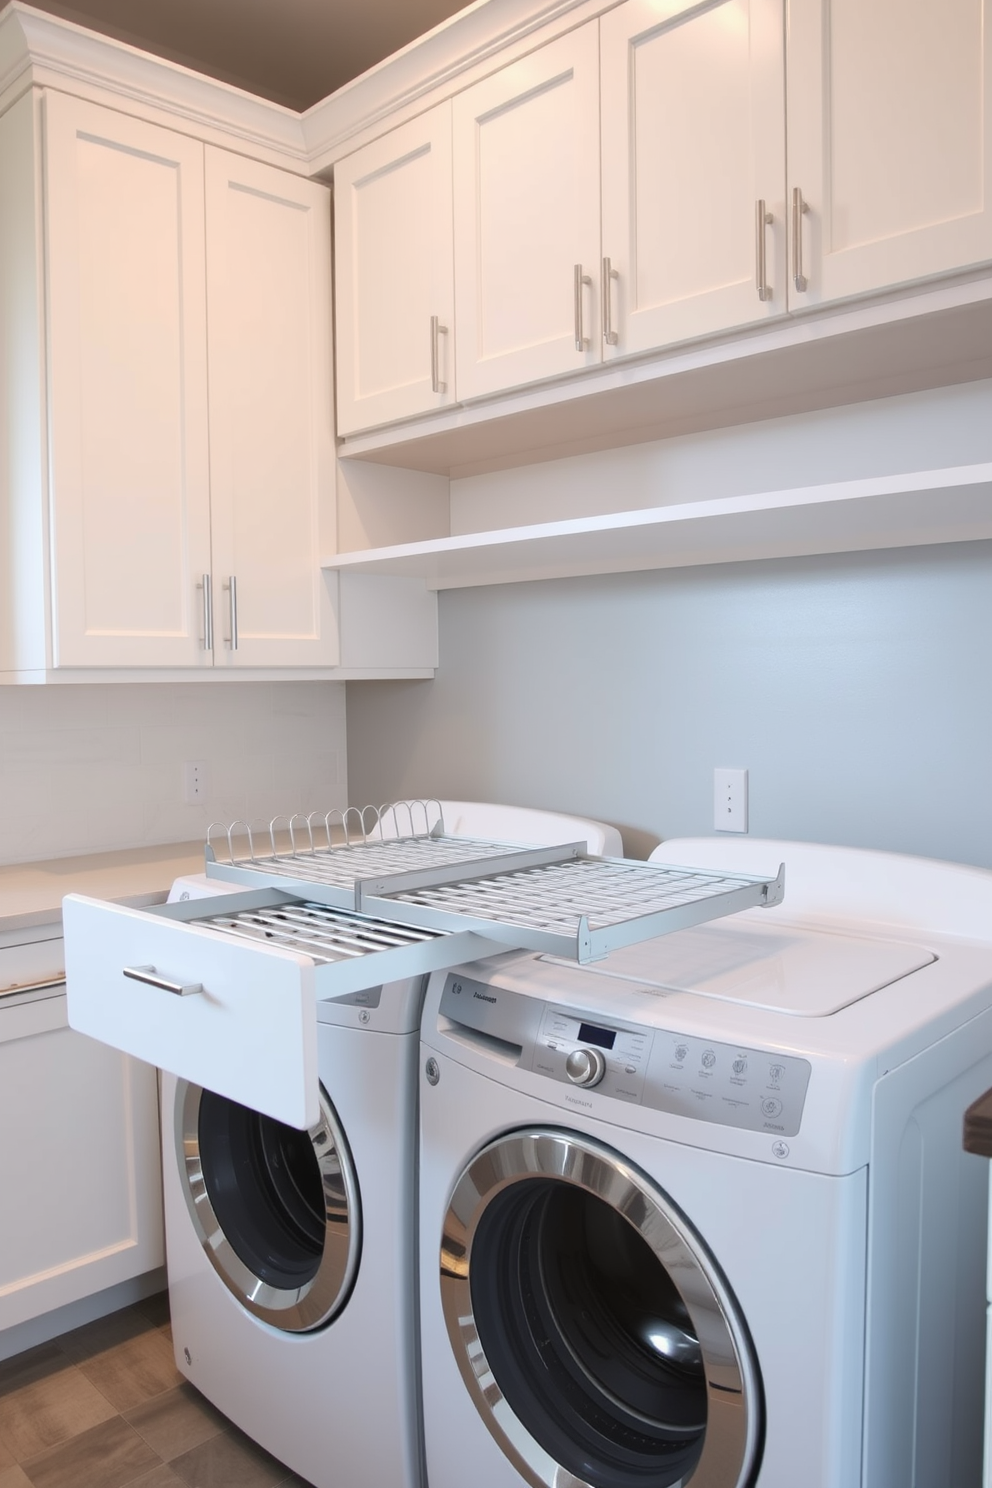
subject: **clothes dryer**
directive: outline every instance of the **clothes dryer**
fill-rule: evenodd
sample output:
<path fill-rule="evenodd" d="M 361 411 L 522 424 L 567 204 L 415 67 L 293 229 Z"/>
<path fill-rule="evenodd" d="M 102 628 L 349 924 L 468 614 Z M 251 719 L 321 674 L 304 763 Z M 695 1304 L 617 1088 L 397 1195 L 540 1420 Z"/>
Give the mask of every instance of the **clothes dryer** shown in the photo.
<path fill-rule="evenodd" d="M 747 842 L 730 863 L 757 872 L 786 861 L 786 902 L 624 949 L 585 967 L 514 952 L 432 975 L 424 1011 L 421 1053 L 421 1314 L 426 1455 L 431 1488 L 460 1488 L 469 1479 L 490 1488 L 850 1488 L 978 1488 L 981 1472 L 987 1171 L 960 1147 L 961 1116 L 992 1076 L 992 874 L 951 865 L 805 845 Z M 665 843 L 665 862 L 728 867 L 726 840 Z"/>

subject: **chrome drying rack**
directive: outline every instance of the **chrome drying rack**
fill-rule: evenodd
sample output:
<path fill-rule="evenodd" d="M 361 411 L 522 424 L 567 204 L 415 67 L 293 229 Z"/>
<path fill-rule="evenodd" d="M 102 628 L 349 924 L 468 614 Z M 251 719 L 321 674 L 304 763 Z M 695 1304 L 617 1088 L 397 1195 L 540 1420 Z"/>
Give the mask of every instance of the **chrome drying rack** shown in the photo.
<path fill-rule="evenodd" d="M 510 948 L 529 949 L 585 962 L 600 959 L 618 948 L 754 907 L 771 907 L 784 897 L 784 864 L 773 879 L 589 855 L 582 841 L 537 848 L 446 835 L 439 801 L 413 801 L 276 819 L 260 831 L 243 822 L 209 828 L 206 849 L 206 875 L 225 881 L 292 892 L 316 904 L 422 930 L 475 933 Z M 214 845 L 224 840 L 228 855 L 219 859 Z"/>

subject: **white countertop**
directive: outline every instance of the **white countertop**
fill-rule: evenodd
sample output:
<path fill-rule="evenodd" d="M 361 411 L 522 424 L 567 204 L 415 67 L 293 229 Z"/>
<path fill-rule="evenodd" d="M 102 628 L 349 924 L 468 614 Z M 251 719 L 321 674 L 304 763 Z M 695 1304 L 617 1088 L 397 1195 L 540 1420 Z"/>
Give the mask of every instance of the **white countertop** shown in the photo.
<path fill-rule="evenodd" d="M 0 866 L 0 933 L 60 922 L 62 897 L 72 891 L 100 898 L 138 904 L 164 900 L 174 879 L 181 874 L 203 872 L 204 854 L 203 841 L 150 846 L 28 863 Z"/>

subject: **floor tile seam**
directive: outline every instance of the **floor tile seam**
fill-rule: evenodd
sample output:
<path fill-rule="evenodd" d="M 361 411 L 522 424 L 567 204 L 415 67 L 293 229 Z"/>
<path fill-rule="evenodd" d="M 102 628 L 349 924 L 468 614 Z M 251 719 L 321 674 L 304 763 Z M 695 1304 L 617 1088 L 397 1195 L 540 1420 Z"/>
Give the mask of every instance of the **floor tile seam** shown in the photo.
<path fill-rule="evenodd" d="M 135 1488 L 135 1485 L 139 1484 L 152 1473 L 158 1471 L 158 1467 L 147 1467 L 135 1477 L 123 1484 L 117 1485 L 117 1488 Z M 171 1466 L 168 1462 L 163 1462 L 159 1465 L 167 1468 L 171 1473 Z M 281 1488 L 281 1484 L 276 1487 Z M 172 1477 L 176 1477 L 174 1473 Z M 177 1478 L 177 1482 L 181 1480 Z"/>
<path fill-rule="evenodd" d="M 141 1410 L 177 1390 L 187 1381 L 181 1379 L 179 1383 L 174 1383 L 159 1391 L 124 1409 L 114 1407 L 125 1420 L 135 1412 Z"/>
<path fill-rule="evenodd" d="M 87 1371 L 85 1365 L 94 1362 L 88 1359 L 84 1364 L 75 1366 L 81 1374 L 93 1388 L 97 1390 L 114 1410 L 123 1417 L 126 1413 L 106 1391 L 115 1388 L 115 1382 L 113 1378 L 107 1382 L 107 1390 L 102 1387 L 98 1378 L 93 1378 Z M 174 1383 L 154 1395 L 146 1397 L 127 1407 L 127 1411 L 134 1410 L 165 1393 L 178 1386 Z M 110 1354 L 113 1350 L 108 1350 L 105 1354 Z"/>
<path fill-rule="evenodd" d="M 52 1454 L 68 1447 L 82 1437 L 107 1425 L 114 1419 L 121 1421 L 153 1454 L 158 1460 L 157 1465 L 167 1465 L 156 1450 L 124 1418 L 120 1412 L 116 1412 L 115 1416 L 109 1417 L 104 1421 L 85 1428 L 60 1442 L 53 1444 L 28 1458 L 16 1463 L 26 1475 L 34 1481 L 30 1469 L 32 1464 L 37 1465 L 41 1458 L 51 1456 Z M 150 1472 L 153 1467 L 146 1467 L 143 1472 Z M 120 1488 L 126 1488 L 125 1484 Z"/>
<path fill-rule="evenodd" d="M 161 1450 L 153 1446 L 146 1436 L 142 1433 L 140 1428 L 129 1421 L 124 1413 L 120 1413 L 122 1419 L 133 1430 L 161 1457 Z M 226 1426 L 218 1426 L 200 1441 L 196 1443 L 196 1447 L 202 1445 L 217 1435 L 225 1434 Z M 170 1465 L 188 1452 L 197 1449 L 193 1447 L 175 1453 L 172 1457 L 163 1457 L 162 1460 L 166 1465 Z"/>

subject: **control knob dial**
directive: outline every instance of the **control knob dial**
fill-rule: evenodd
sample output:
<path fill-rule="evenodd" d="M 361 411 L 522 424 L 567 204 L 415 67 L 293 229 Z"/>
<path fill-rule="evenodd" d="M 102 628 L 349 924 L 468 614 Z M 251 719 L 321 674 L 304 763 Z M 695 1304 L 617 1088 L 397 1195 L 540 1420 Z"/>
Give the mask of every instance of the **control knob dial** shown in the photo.
<path fill-rule="evenodd" d="M 594 1086 L 600 1082 L 605 1074 L 606 1066 L 604 1055 L 597 1049 L 581 1047 L 572 1051 L 567 1057 L 565 1065 L 565 1072 L 570 1081 L 579 1086 L 588 1087 Z"/>

